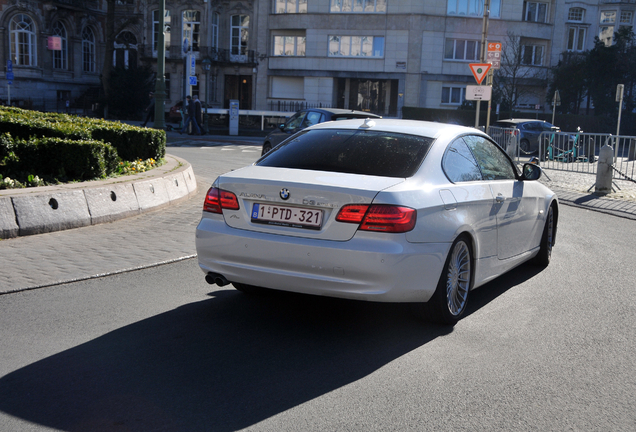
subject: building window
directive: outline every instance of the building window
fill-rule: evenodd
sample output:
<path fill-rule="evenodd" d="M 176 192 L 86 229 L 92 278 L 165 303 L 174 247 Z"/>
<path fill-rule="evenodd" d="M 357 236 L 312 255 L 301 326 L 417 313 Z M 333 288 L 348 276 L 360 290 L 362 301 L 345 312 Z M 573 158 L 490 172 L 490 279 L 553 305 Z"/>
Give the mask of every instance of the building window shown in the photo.
<path fill-rule="evenodd" d="M 465 87 L 442 87 L 441 104 L 448 104 L 461 105 L 465 99 Z"/>
<path fill-rule="evenodd" d="M 113 67 L 122 67 L 126 69 L 137 66 L 137 39 L 130 31 L 122 31 L 116 38 L 114 43 L 113 62 Z"/>
<path fill-rule="evenodd" d="M 219 13 L 213 13 L 212 16 L 211 37 L 211 48 L 215 48 L 214 49 L 218 48 L 218 37 L 219 23 L 220 17 Z"/>
<path fill-rule="evenodd" d="M 68 68 L 67 59 L 68 55 L 67 42 L 67 33 L 65 28 L 63 24 L 58 20 L 53 26 L 52 30 L 53 34 L 61 39 L 61 50 L 56 50 L 52 51 L 53 59 L 53 67 L 56 69 L 64 69 L 64 70 Z"/>
<path fill-rule="evenodd" d="M 548 13 L 548 4 L 539 2 L 524 2 L 524 21 L 532 22 L 545 23 L 547 22 Z"/>
<path fill-rule="evenodd" d="M 380 58 L 384 56 L 384 37 L 370 36 L 329 36 L 328 56 L 345 57 L 359 57 Z"/>
<path fill-rule="evenodd" d="M 95 37 L 93 32 L 90 27 L 85 27 L 82 32 L 82 51 L 83 67 L 83 71 L 86 72 L 94 73 L 96 69 L 95 58 Z"/>
<path fill-rule="evenodd" d="M 231 28 L 230 49 L 232 55 L 246 55 L 249 39 L 249 16 L 245 15 L 235 15 L 231 17 Z"/>
<path fill-rule="evenodd" d="M 601 18 L 600 20 L 601 24 L 611 24 L 615 23 L 616 19 L 616 11 L 602 11 L 601 14 Z"/>
<path fill-rule="evenodd" d="M 274 36 L 274 49 L 273 56 L 305 56 L 305 52 L 306 38 L 303 36 Z"/>
<path fill-rule="evenodd" d="M 447 15 L 454 15 L 479 17 L 483 16 L 484 4 L 484 0 L 448 0 L 447 7 Z M 494 18 L 500 17 L 501 0 L 491 0 L 489 17 Z"/>
<path fill-rule="evenodd" d="M 165 100 L 169 100 L 171 99 L 170 90 L 170 73 L 166 73 L 164 74 L 165 90 Z"/>
<path fill-rule="evenodd" d="M 523 45 L 522 48 L 521 64 L 526 65 L 541 66 L 543 62 L 543 53 L 544 47 L 536 45 Z"/>
<path fill-rule="evenodd" d="M 195 10 L 185 10 L 182 15 L 182 27 L 183 31 L 182 40 L 187 39 L 192 51 L 199 51 L 200 47 L 200 12 Z"/>
<path fill-rule="evenodd" d="M 163 20 L 163 28 L 162 30 L 160 19 L 160 10 L 156 10 L 152 12 L 153 24 L 153 53 L 156 57 L 158 48 L 158 43 L 160 32 L 163 31 L 165 39 L 165 52 L 168 53 L 170 45 L 170 36 L 171 26 L 170 11 L 165 9 L 165 14 Z"/>
<path fill-rule="evenodd" d="M 331 4 L 330 9 L 331 13 L 385 13 L 386 11 L 387 0 L 331 0 Z"/>
<path fill-rule="evenodd" d="M 479 41 L 475 40 L 446 39 L 445 46 L 445 53 L 444 58 L 454 60 L 477 60 L 479 57 Z"/>
<path fill-rule="evenodd" d="M 275 14 L 298 13 L 307 13 L 307 0 L 275 0 Z"/>
<path fill-rule="evenodd" d="M 584 51 L 584 44 L 586 31 L 585 28 L 577 27 L 570 27 L 568 30 L 568 34 L 567 51 L 575 51 L 579 52 Z"/>
<path fill-rule="evenodd" d="M 633 13 L 632 11 L 621 11 L 620 18 L 620 24 L 624 24 L 631 25 L 632 21 Z"/>
<path fill-rule="evenodd" d="M 599 30 L 599 39 L 607 46 L 611 46 L 613 42 L 614 28 L 614 26 L 601 26 Z"/>
<path fill-rule="evenodd" d="M 28 15 L 18 14 L 12 20 L 10 26 L 10 56 L 14 65 L 31 66 L 36 66 L 36 40 L 35 25 L 33 21 Z"/>
<path fill-rule="evenodd" d="M 584 18 L 585 13 L 585 9 L 581 8 L 570 8 L 568 14 L 568 21 L 582 22 Z"/>

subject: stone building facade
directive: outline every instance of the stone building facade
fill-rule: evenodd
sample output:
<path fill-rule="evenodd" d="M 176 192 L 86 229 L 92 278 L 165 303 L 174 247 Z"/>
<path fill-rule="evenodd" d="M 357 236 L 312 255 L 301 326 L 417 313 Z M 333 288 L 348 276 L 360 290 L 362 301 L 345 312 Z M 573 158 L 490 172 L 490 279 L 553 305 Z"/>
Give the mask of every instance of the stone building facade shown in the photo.
<path fill-rule="evenodd" d="M 479 62 L 485 0 L 446 0 L 442 2 L 422 0 L 178 0 L 166 2 L 166 13 L 162 18 L 157 0 L 114 0 L 117 34 L 112 64 L 128 66 L 142 63 L 156 67 L 158 31 L 166 29 L 166 109 L 188 94 L 197 94 L 212 107 L 227 108 L 231 99 L 239 99 L 241 109 L 278 111 L 304 105 L 368 110 L 387 116 L 400 116 L 402 106 L 456 109 L 464 101 L 466 85 L 476 84 L 468 64 Z M 75 101 L 99 91 L 104 58 L 107 4 L 106 0 L 0 0 L 0 62 L 12 61 L 14 78 L 11 90 L 14 101 L 31 102 L 49 111 L 58 107 L 61 101 Z M 510 34 L 517 37 L 521 67 L 539 77 L 557 64 L 563 52 L 581 52 L 592 48 L 595 35 L 611 44 L 613 32 L 622 26 L 633 26 L 635 0 L 490 0 L 488 42 L 500 42 L 510 50 Z M 517 108 L 532 110 L 538 105 L 546 109 L 546 85 L 539 79 L 526 79 L 527 89 Z M 189 54 L 196 58 L 196 86 L 189 86 L 186 59 Z M 7 75 L 0 68 L 0 99 L 7 100 Z M 62 49 L 53 49 L 57 40 Z"/>

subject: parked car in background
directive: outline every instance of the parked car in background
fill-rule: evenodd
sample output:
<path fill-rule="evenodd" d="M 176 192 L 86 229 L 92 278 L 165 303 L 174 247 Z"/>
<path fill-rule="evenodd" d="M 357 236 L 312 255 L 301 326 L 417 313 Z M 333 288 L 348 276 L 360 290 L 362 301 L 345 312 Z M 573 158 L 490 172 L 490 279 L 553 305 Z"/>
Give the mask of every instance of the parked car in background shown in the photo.
<path fill-rule="evenodd" d="M 331 121 L 361 118 L 381 118 L 381 116 L 368 112 L 342 109 L 322 108 L 312 108 L 298 111 L 283 124 L 280 125 L 266 136 L 262 149 L 262 156 L 281 142 L 295 133 L 308 127 L 316 124 Z"/>
<path fill-rule="evenodd" d="M 430 122 L 389 119 L 355 119 L 317 124 L 306 129 L 272 149 L 252 165 L 223 174 L 215 180 L 205 196 L 202 218 L 196 229 L 196 247 L 200 267 L 209 283 L 223 286 L 231 283 L 246 295 L 275 290 L 370 301 L 411 303 L 427 319 L 452 325 L 465 314 L 471 290 L 531 259 L 541 266 L 548 266 L 557 231 L 558 203 L 555 193 L 538 181 L 542 171 L 538 165 L 526 163 L 521 171 L 505 152 L 485 134 L 473 128 Z"/>
<path fill-rule="evenodd" d="M 508 119 L 504 120 L 499 120 L 494 123 L 493 126 L 504 128 L 516 129 L 516 131 L 511 131 L 510 133 L 519 135 L 517 137 L 520 149 L 526 154 L 529 155 L 538 154 L 539 148 L 539 138 L 543 132 L 560 132 L 560 128 L 546 121 L 534 119 Z"/>

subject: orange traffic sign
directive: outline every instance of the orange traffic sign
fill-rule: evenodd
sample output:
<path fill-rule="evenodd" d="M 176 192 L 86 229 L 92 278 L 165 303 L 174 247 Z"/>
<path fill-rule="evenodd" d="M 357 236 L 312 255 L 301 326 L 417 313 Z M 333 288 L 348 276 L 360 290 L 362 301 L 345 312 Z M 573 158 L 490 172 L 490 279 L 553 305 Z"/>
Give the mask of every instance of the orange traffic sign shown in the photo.
<path fill-rule="evenodd" d="M 488 71 L 491 67 L 491 64 L 485 63 L 472 63 L 470 64 L 469 65 L 471 70 L 478 84 L 481 84 Z"/>
<path fill-rule="evenodd" d="M 499 52 L 502 51 L 502 44 L 498 42 L 489 42 L 488 45 L 487 50 L 496 52 L 499 51 Z"/>

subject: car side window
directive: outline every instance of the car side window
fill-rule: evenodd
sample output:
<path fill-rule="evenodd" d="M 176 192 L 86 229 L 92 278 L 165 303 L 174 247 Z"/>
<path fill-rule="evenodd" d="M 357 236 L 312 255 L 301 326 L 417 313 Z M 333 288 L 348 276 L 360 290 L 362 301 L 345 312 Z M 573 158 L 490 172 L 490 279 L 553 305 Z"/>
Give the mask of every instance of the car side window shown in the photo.
<path fill-rule="evenodd" d="M 290 119 L 285 125 L 285 131 L 291 131 L 297 129 L 302 123 L 306 115 L 306 112 L 300 112 L 293 115 Z"/>
<path fill-rule="evenodd" d="M 482 180 L 482 176 L 477 163 L 471 152 L 462 138 L 458 138 L 449 145 L 443 159 L 442 166 L 448 178 L 454 183 L 458 182 L 475 181 Z"/>
<path fill-rule="evenodd" d="M 472 135 L 462 137 L 473 154 L 481 171 L 482 175 L 485 180 L 493 180 L 516 179 L 516 169 L 501 148 L 484 137 Z"/>
<path fill-rule="evenodd" d="M 312 111 L 308 112 L 302 125 L 302 128 L 304 128 L 320 123 L 322 114 L 318 112 L 317 112 Z"/>

